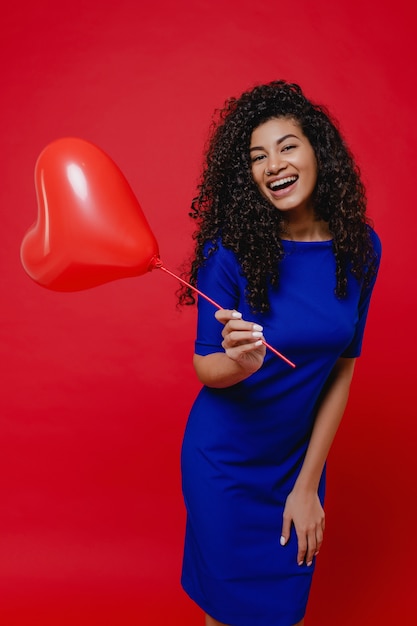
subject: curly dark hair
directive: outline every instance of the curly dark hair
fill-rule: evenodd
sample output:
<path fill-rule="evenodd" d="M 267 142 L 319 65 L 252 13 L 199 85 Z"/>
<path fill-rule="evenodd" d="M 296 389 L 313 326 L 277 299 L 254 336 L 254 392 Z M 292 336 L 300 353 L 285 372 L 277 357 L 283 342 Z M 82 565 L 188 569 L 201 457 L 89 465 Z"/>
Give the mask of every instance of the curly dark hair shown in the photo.
<path fill-rule="evenodd" d="M 279 263 L 284 254 L 281 238 L 285 231 L 286 217 L 262 196 L 252 177 L 249 149 L 253 130 L 266 121 L 276 118 L 289 118 L 297 123 L 315 151 L 319 174 L 313 196 L 313 204 L 317 217 L 327 222 L 332 238 L 336 262 L 335 293 L 338 298 L 346 297 L 348 270 L 358 279 L 368 284 L 375 271 L 375 258 L 366 216 L 366 196 L 359 170 L 334 120 L 325 107 L 310 102 L 297 84 L 277 80 L 245 92 L 238 99 L 232 98 L 226 101 L 223 109 L 216 111 L 211 130 L 197 196 L 192 201 L 190 216 L 197 221 L 197 228 L 193 235 L 196 242 L 194 255 L 185 274 L 191 285 L 196 286 L 198 269 L 216 248 L 220 238 L 223 245 L 235 253 L 247 282 L 247 301 L 254 312 L 268 312 L 268 286 L 279 286 Z M 196 301 L 192 289 L 183 286 L 179 292 L 179 304 L 192 304 Z"/>

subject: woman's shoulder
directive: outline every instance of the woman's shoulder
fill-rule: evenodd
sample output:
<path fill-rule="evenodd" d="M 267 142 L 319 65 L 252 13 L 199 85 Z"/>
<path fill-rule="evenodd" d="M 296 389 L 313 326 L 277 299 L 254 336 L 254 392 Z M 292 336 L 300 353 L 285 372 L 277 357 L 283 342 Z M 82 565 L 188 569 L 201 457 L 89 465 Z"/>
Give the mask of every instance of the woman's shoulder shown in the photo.
<path fill-rule="evenodd" d="M 237 263 L 237 258 L 234 252 L 229 248 L 225 246 L 220 236 L 219 238 L 213 241 L 206 241 L 203 248 L 203 252 L 205 261 L 211 260 L 215 260 L 218 262 L 227 262 L 235 264 Z"/>
<path fill-rule="evenodd" d="M 374 250 L 378 258 L 382 257 L 381 256 L 382 250 L 382 245 L 381 240 L 379 236 L 371 225 L 368 224 L 367 226 L 371 241 Z"/>

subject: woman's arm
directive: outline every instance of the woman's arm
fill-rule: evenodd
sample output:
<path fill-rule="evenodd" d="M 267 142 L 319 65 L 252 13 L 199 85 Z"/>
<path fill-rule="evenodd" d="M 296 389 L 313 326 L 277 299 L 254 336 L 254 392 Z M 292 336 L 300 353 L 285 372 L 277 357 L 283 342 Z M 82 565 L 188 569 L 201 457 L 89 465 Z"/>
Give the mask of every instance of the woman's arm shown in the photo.
<path fill-rule="evenodd" d="M 262 342 L 263 338 L 262 327 L 256 324 L 242 320 L 241 314 L 236 311 L 221 309 L 214 314 L 218 321 L 224 324 L 222 333 L 223 339 L 222 346 L 225 352 L 218 352 L 203 356 L 194 354 L 194 366 L 198 377 L 201 382 L 209 387 L 224 388 L 235 384 L 247 378 L 261 367 L 265 356 L 266 349 Z"/>
<path fill-rule="evenodd" d="M 327 383 L 326 387 L 314 425 L 312 434 L 303 465 L 293 489 L 287 499 L 284 511 L 281 542 L 284 546 L 290 535 L 291 523 L 294 523 L 298 541 L 298 551 L 297 562 L 301 565 L 304 561 L 310 566 L 313 558 L 318 552 L 322 544 L 325 521 L 324 514 L 317 492 L 320 479 L 327 456 L 343 415 L 348 400 L 350 385 L 354 371 L 355 359 L 339 358 Z"/>

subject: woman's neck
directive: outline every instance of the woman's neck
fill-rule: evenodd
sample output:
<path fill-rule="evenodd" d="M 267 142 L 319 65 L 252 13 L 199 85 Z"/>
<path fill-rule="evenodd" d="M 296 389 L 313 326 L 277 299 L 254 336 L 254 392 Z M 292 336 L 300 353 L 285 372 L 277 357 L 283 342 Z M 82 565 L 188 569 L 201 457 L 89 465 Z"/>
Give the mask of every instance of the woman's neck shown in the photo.
<path fill-rule="evenodd" d="M 329 229 L 328 223 L 313 216 L 309 217 L 304 216 L 302 219 L 286 219 L 282 235 L 282 239 L 285 239 L 304 242 L 322 241 L 331 240 L 332 236 Z"/>

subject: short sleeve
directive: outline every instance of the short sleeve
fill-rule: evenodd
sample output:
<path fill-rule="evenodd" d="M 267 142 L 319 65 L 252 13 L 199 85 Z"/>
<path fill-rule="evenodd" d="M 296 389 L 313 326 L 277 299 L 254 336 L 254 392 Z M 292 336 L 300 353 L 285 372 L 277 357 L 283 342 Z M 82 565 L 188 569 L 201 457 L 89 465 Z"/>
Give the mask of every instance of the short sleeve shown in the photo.
<path fill-rule="evenodd" d="M 197 280 L 198 289 L 212 299 L 221 307 L 227 309 L 233 309 L 238 306 L 240 289 L 239 283 L 243 280 L 239 275 L 239 267 L 234 253 L 226 249 L 219 243 L 217 249 L 211 253 L 205 263 L 199 270 Z M 223 326 L 214 316 L 216 307 L 199 295 L 198 305 L 197 335 L 195 345 L 195 353 L 202 356 L 215 352 L 222 351 L 221 343 L 222 339 L 221 333 Z"/>
<path fill-rule="evenodd" d="M 371 283 L 367 286 L 362 288 L 358 308 L 358 318 L 353 339 L 347 349 L 343 352 L 341 356 L 347 358 L 355 358 L 360 356 L 361 352 L 365 328 L 372 294 L 376 280 L 380 262 L 382 249 L 381 242 L 377 234 L 371 229 L 370 232 L 373 245 L 377 258 L 377 263 L 376 272 Z"/>

